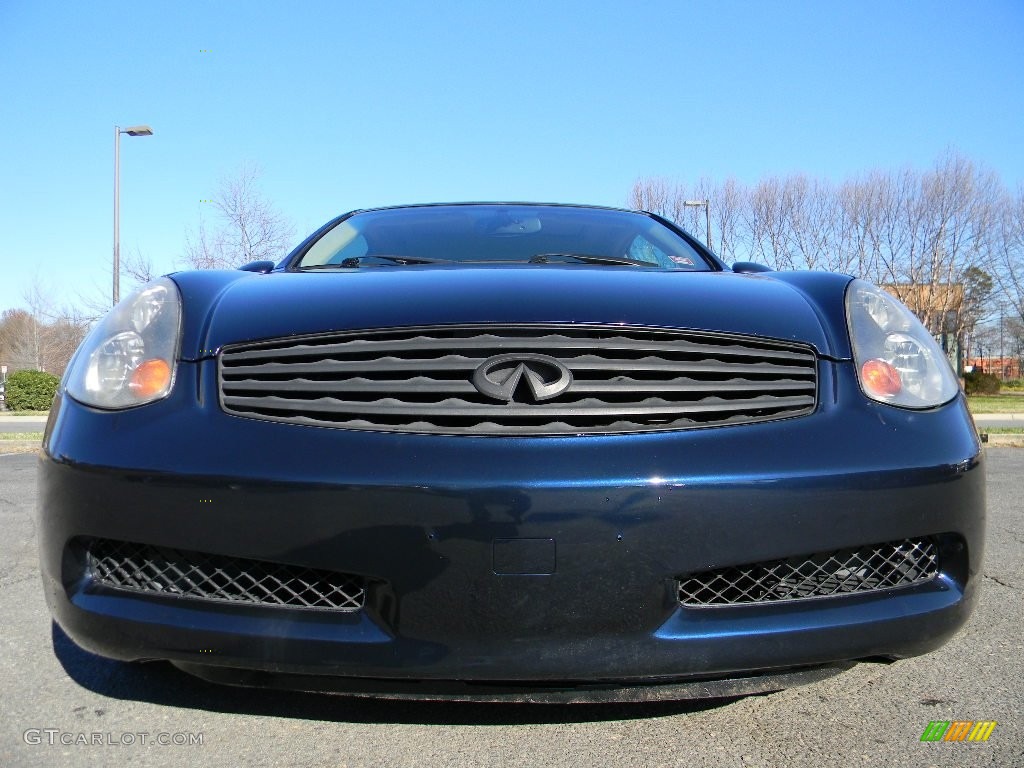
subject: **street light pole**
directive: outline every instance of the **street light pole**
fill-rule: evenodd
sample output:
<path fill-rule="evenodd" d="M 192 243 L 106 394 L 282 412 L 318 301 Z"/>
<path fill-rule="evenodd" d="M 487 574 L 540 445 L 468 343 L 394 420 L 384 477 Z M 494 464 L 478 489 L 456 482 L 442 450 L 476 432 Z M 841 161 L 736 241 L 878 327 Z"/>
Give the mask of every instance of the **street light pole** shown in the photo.
<path fill-rule="evenodd" d="M 113 249 L 113 285 L 112 290 L 113 306 L 119 302 L 119 285 L 120 265 L 119 242 L 119 140 L 122 133 L 132 136 L 149 136 L 153 134 L 152 129 L 146 125 L 135 126 L 123 129 L 115 125 L 114 130 L 114 214 L 113 218 L 114 226 Z"/>
<path fill-rule="evenodd" d="M 686 207 L 704 207 L 706 218 L 706 243 L 709 249 L 713 249 L 711 241 L 710 214 L 710 202 L 707 198 L 703 200 L 692 200 L 684 201 L 683 205 Z"/>

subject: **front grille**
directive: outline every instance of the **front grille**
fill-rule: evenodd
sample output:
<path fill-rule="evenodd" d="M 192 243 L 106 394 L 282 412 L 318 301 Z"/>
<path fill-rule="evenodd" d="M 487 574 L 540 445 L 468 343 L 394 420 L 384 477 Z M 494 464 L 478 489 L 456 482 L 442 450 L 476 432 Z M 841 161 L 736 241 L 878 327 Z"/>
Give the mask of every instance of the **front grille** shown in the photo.
<path fill-rule="evenodd" d="M 208 554 L 126 542 L 99 539 L 88 542 L 86 549 L 87 566 L 94 582 L 116 589 L 149 594 L 253 605 L 354 611 L 363 608 L 365 597 L 363 579 L 353 575 L 263 561 Z"/>
<path fill-rule="evenodd" d="M 939 572 L 937 545 L 930 539 L 905 539 L 896 541 L 784 559 L 699 572 L 681 578 L 679 584 L 679 602 L 686 607 L 733 605 L 785 601 L 863 593 L 912 585 L 933 579 Z"/>
<path fill-rule="evenodd" d="M 549 325 L 545 326 L 456 326 L 379 330 L 293 338 L 224 347 L 219 357 L 220 406 L 229 413 L 263 420 L 352 429 L 446 434 L 517 435 L 624 433 L 750 423 L 807 415 L 815 409 L 817 386 L 815 353 L 807 345 L 742 336 L 645 328 Z M 480 386 L 484 372 L 495 381 L 514 383 L 503 396 Z"/>

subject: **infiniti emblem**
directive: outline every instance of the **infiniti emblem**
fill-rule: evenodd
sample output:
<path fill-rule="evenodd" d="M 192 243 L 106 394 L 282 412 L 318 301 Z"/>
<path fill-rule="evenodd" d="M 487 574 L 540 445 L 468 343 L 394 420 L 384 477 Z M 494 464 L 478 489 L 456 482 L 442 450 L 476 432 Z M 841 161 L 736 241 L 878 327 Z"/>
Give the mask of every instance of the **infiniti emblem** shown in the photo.
<path fill-rule="evenodd" d="M 495 356 L 484 361 L 474 372 L 472 382 L 478 391 L 489 397 L 511 403 L 514 399 L 518 390 L 525 388 L 529 392 L 522 392 L 521 396 L 536 402 L 552 399 L 565 392 L 573 382 L 572 374 L 564 365 L 554 358 L 542 355 L 525 353 Z"/>

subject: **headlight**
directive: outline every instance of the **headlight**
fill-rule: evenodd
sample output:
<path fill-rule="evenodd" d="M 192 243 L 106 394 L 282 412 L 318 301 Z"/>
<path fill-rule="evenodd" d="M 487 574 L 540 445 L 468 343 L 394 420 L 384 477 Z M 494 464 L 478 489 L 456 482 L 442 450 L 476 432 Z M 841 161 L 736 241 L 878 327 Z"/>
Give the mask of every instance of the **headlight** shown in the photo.
<path fill-rule="evenodd" d="M 75 355 L 65 378 L 65 389 L 71 397 L 85 404 L 102 408 L 123 409 L 155 401 L 168 395 L 173 385 L 181 322 L 181 303 L 177 286 L 168 278 L 160 278 L 137 290 L 114 307 L 88 335 Z"/>
<path fill-rule="evenodd" d="M 944 353 L 922 324 L 907 307 L 889 294 L 865 281 L 855 279 L 848 288 L 846 298 L 847 320 L 860 384 L 866 395 L 874 400 L 908 408 L 925 408 L 937 406 L 952 400 L 959 392 L 959 384 Z"/>

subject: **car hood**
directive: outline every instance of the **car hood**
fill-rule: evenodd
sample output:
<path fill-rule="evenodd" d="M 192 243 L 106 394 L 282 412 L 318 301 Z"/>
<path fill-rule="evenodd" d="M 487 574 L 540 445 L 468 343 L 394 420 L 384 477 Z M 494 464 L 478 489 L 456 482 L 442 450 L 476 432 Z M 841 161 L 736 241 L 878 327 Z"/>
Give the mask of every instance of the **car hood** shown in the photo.
<path fill-rule="evenodd" d="M 387 267 L 329 272 L 255 274 L 239 272 L 173 274 L 182 291 L 186 314 L 182 358 L 205 358 L 226 344 L 332 331 L 449 324 L 521 323 L 621 324 L 724 332 L 800 341 L 813 345 L 820 354 L 846 356 L 845 330 L 835 328 L 847 277 L 818 273 L 817 280 L 795 279 L 796 273 L 669 272 L 620 267 L 514 265 L 497 267 Z"/>

